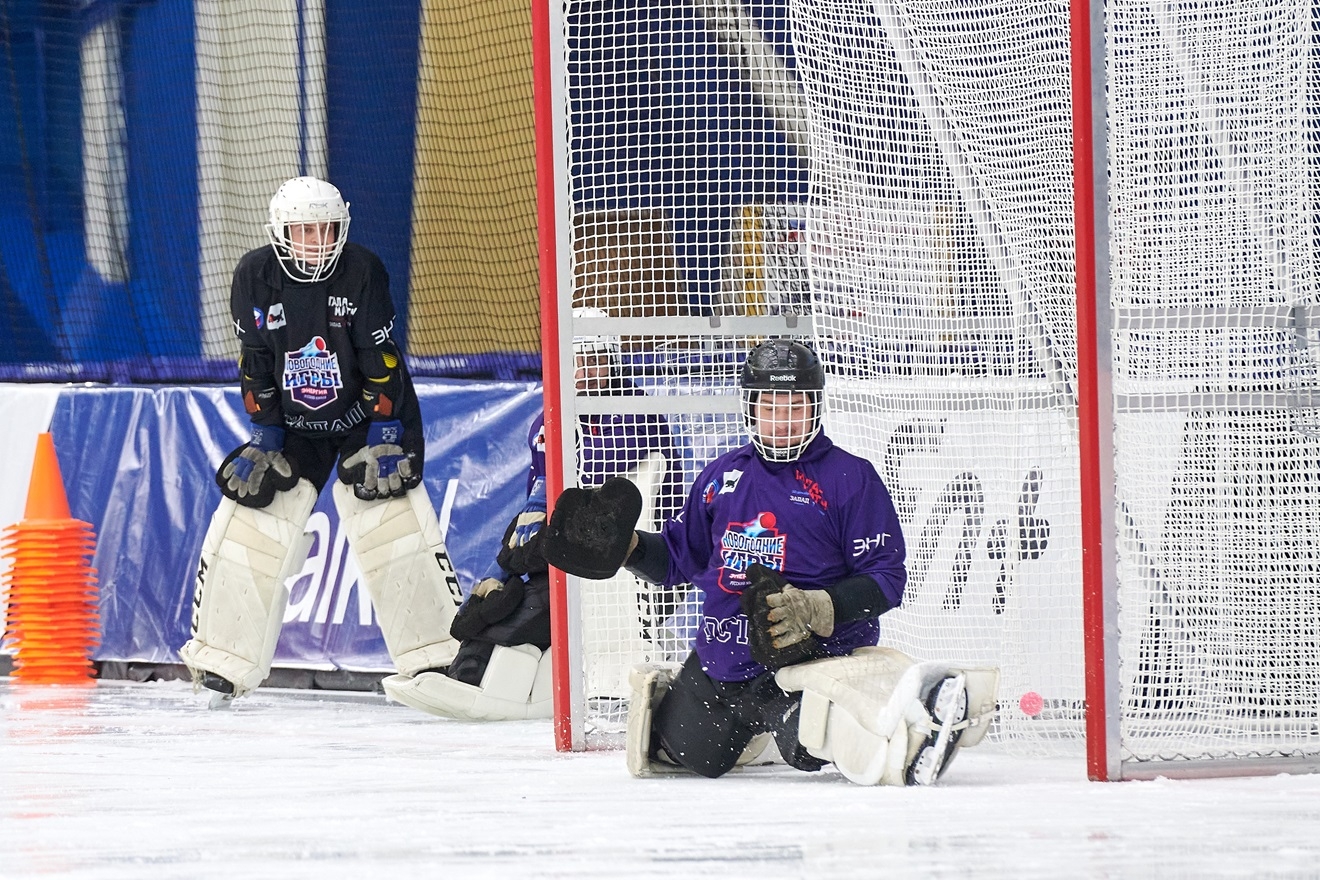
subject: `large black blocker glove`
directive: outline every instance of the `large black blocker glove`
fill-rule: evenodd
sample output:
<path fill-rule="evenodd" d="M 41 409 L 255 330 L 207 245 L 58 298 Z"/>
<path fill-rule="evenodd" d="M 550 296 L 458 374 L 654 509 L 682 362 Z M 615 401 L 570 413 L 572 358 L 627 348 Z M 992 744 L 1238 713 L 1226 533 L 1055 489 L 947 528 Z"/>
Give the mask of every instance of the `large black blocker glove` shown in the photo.
<path fill-rule="evenodd" d="M 625 562 L 642 508 L 642 497 L 636 486 L 627 479 L 617 477 L 607 480 L 597 489 L 568 488 L 561 493 L 544 533 L 542 548 L 545 559 L 550 565 L 580 577 L 599 580 L 613 576 Z"/>
<path fill-rule="evenodd" d="M 283 454 L 285 432 L 281 427 L 252 424 L 250 441 L 232 451 L 224 460 L 217 472 L 216 480 L 223 494 L 242 505 L 253 508 L 263 508 L 270 504 L 276 491 L 287 491 L 295 486 L 299 478 L 296 468 Z"/>
<path fill-rule="evenodd" d="M 503 582 L 493 577 L 484 579 L 475 586 L 451 623 L 450 634 L 461 642 L 478 637 L 490 626 L 506 618 L 518 608 L 524 597 L 524 582 L 520 575 L 511 575 Z"/>
<path fill-rule="evenodd" d="M 749 637 L 751 654 L 754 660 L 772 670 L 825 656 L 817 636 L 830 636 L 834 628 L 834 607 L 830 596 L 824 590 L 801 590 L 792 586 L 780 573 L 758 563 L 748 566 L 748 585 L 741 596 L 741 608 L 750 620 Z"/>
<path fill-rule="evenodd" d="M 353 486 L 355 497 L 364 500 L 372 500 L 389 497 L 401 497 L 421 483 L 422 475 L 419 468 L 414 467 L 413 458 L 402 448 L 403 426 L 398 420 L 372 421 L 368 427 L 365 446 L 341 461 L 340 480 Z"/>

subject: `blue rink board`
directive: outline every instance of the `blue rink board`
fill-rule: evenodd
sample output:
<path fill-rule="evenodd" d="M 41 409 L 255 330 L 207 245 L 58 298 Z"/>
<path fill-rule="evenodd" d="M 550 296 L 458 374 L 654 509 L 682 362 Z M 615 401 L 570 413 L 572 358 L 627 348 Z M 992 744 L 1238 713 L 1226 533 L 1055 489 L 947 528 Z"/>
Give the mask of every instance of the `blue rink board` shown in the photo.
<path fill-rule="evenodd" d="M 93 524 L 98 540 L 93 564 L 98 573 L 103 634 L 96 660 L 174 663 L 189 632 L 194 569 L 208 521 L 221 497 L 213 476 L 224 455 L 247 439 L 248 423 L 236 388 L 213 386 L 181 387 L 70 387 L 60 395 L 51 424 L 73 516 Z M 539 383 L 420 380 L 417 384 L 426 434 L 425 486 L 436 509 L 447 546 L 465 592 L 485 570 L 506 525 L 524 501 L 529 456 L 526 432 L 543 405 Z M 294 581 L 275 663 L 282 666 L 377 671 L 393 668 L 356 577 L 327 486 L 307 527 L 314 537 L 307 562 Z"/>

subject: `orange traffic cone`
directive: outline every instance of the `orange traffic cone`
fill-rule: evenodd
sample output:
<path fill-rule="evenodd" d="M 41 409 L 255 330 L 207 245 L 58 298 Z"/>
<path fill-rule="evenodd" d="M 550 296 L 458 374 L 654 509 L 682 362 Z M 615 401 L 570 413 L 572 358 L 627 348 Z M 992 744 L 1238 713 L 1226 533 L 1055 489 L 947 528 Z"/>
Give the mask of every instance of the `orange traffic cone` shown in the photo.
<path fill-rule="evenodd" d="M 22 683 L 49 684 L 90 684 L 95 671 L 90 656 L 99 639 L 96 577 L 90 564 L 96 541 L 90 524 L 72 519 L 51 434 L 41 433 L 38 439 L 23 521 L 4 529 L 0 552 L 11 563 L 6 579 L 9 594 L 6 633 L 14 639 L 15 659 L 13 677 Z"/>

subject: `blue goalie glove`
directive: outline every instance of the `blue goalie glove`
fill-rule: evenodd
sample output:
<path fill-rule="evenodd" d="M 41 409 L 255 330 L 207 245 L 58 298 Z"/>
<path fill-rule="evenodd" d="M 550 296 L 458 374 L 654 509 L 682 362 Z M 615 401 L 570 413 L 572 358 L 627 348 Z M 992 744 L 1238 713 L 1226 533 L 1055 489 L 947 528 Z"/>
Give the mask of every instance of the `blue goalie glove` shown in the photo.
<path fill-rule="evenodd" d="M 223 494 L 244 506 L 262 508 L 270 504 L 275 492 L 291 489 L 297 483 L 298 475 L 290 462 L 283 454 L 284 431 L 281 427 L 252 424 L 250 441 L 231 452 L 222 463 L 217 473 L 217 482 Z"/>
<path fill-rule="evenodd" d="M 531 493 L 523 508 L 511 521 L 506 529 L 497 559 L 497 565 L 504 573 L 533 574 L 547 571 L 547 565 L 541 549 L 541 531 L 546 521 L 546 484 L 542 477 L 534 481 Z"/>

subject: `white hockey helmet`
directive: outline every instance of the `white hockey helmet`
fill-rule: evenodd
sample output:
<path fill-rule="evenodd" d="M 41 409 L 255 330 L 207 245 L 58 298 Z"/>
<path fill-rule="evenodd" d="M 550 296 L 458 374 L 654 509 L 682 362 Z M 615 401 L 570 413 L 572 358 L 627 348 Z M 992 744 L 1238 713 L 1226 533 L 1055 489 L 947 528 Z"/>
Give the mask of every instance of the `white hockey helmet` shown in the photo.
<path fill-rule="evenodd" d="M 321 281 L 332 273 L 343 250 L 350 222 L 349 203 L 344 201 L 338 189 L 329 183 L 314 177 L 303 176 L 290 179 L 281 185 L 270 201 L 268 222 L 265 228 L 273 248 L 286 275 L 294 281 Z M 327 235 L 310 242 L 294 242 L 289 227 L 304 225 L 320 225 L 335 223 L 333 241 Z"/>
<path fill-rule="evenodd" d="M 573 340 L 574 356 L 579 358 L 591 355 L 608 357 L 612 369 L 619 365 L 621 349 L 620 340 L 617 336 L 594 335 L 592 336 L 575 336 Z M 603 309 L 592 307 L 578 307 L 572 312 L 574 320 L 585 319 L 608 318 L 609 314 Z"/>

